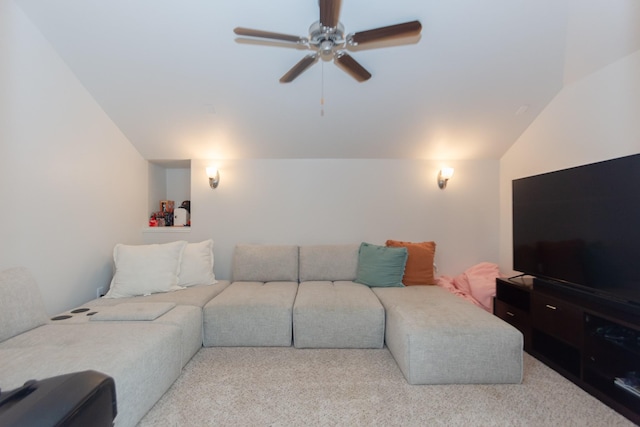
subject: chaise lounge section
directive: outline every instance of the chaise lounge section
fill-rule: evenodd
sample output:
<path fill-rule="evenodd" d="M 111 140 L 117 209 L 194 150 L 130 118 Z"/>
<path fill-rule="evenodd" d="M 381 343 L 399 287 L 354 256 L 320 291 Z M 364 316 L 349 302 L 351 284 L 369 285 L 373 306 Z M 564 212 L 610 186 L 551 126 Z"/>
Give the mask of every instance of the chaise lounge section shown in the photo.
<path fill-rule="evenodd" d="M 385 343 L 409 384 L 486 384 L 521 383 L 523 373 L 523 336 L 518 330 L 495 316 L 437 286 L 410 286 L 403 288 L 377 288 L 373 290 L 384 306 L 386 315 Z"/>
<path fill-rule="evenodd" d="M 184 329 L 174 324 L 150 321 L 86 321 L 63 324 L 48 320 L 37 285 L 31 275 L 24 268 L 5 270 L 0 275 L 0 380 L 3 390 L 15 389 L 31 379 L 40 379 L 85 370 L 99 371 L 114 378 L 116 385 L 117 409 L 116 426 L 133 426 L 158 400 L 178 377 L 185 362 L 183 343 Z M 78 316 L 88 317 L 83 313 Z"/>

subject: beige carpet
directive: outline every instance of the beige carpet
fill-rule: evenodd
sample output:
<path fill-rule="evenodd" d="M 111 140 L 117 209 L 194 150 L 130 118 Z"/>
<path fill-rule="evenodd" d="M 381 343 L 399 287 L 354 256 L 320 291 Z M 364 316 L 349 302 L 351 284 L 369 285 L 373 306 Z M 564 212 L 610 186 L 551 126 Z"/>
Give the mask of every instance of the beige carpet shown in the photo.
<path fill-rule="evenodd" d="M 460 385 L 416 386 L 408 385 L 388 350 L 303 350 L 291 348 L 203 348 L 190 362 L 179 379 L 138 425 L 143 426 L 605 426 L 629 426 L 633 424 L 535 359 L 525 354 L 524 383 L 519 385 Z"/>

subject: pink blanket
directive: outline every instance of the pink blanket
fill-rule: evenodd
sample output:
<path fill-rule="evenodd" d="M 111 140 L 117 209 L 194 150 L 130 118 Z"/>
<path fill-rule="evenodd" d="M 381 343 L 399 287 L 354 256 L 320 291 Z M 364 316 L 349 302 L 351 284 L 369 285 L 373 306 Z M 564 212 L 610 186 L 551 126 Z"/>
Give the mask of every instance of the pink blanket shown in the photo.
<path fill-rule="evenodd" d="M 498 266 L 492 263 L 483 262 L 468 269 L 463 273 L 453 278 L 449 276 L 440 276 L 436 278 L 436 284 L 446 289 L 451 292 L 468 300 L 490 312 L 493 312 L 493 297 L 495 296 L 496 278 L 501 276 Z"/>

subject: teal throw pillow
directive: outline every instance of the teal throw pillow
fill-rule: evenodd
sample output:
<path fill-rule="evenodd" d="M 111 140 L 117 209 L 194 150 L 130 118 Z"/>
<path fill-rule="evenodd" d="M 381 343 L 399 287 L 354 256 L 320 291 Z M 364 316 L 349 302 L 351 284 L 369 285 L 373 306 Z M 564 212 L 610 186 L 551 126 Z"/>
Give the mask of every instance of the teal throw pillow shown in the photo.
<path fill-rule="evenodd" d="M 408 254 L 407 247 L 388 247 L 375 245 L 363 242 L 360 247 L 359 252 L 357 272 L 355 282 L 367 285 L 371 287 L 400 287 L 404 286 L 402 282 L 403 277 Z"/>

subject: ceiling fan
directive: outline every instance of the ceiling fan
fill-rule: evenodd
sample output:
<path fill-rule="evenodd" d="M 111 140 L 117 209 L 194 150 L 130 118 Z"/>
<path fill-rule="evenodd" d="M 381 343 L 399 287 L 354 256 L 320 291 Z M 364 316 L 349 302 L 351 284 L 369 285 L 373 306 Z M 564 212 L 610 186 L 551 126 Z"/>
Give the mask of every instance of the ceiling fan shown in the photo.
<path fill-rule="evenodd" d="M 304 46 L 315 51 L 306 56 L 296 64 L 280 79 L 280 83 L 288 83 L 292 81 L 321 58 L 327 61 L 331 59 L 359 82 L 367 81 L 372 75 L 350 55 L 345 50 L 362 44 L 394 38 L 418 35 L 422 28 L 421 23 L 417 20 L 349 34 L 345 35 L 344 26 L 339 21 L 341 0 L 319 0 L 319 21 L 313 23 L 309 29 L 309 37 L 304 37 L 239 27 L 234 29 L 235 34 L 243 36 L 268 39 L 288 42 Z"/>

